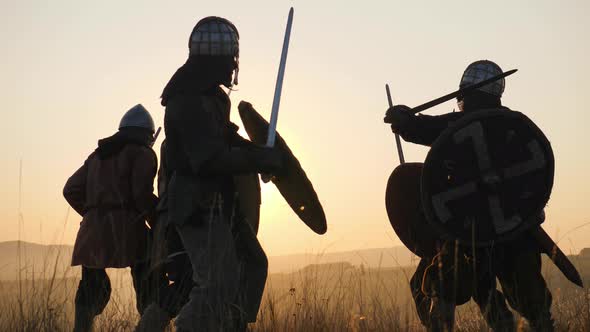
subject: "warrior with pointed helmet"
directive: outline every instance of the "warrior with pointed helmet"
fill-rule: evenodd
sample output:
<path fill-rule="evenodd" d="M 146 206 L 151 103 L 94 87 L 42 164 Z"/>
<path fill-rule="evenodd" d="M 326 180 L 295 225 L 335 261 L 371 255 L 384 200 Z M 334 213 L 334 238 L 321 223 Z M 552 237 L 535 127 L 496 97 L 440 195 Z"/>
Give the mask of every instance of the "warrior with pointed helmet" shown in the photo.
<path fill-rule="evenodd" d="M 162 105 L 166 107 L 164 123 L 166 138 L 162 153 L 165 171 L 160 173 L 161 197 L 167 202 L 160 207 L 181 243 L 190 264 L 192 278 L 186 303 L 180 309 L 175 322 L 178 331 L 217 330 L 244 330 L 249 322 L 255 322 L 267 274 L 267 259 L 250 224 L 257 225 L 258 215 L 249 216 L 243 206 L 246 201 L 238 187 L 238 177 L 252 175 L 256 180 L 248 192 L 259 196 L 257 173 L 276 173 L 282 168 L 282 154 L 275 149 L 258 146 L 237 134 L 238 127 L 230 121 L 230 99 L 222 86 L 230 89 L 238 83 L 239 53 L 239 32 L 229 20 L 219 17 L 206 17 L 196 24 L 189 38 L 189 54 L 186 63 L 177 70 L 164 89 L 161 97 Z M 149 309 L 162 319 L 154 324 L 152 319 L 141 319 L 139 330 L 162 330 L 175 313 L 162 300 Z M 248 200 L 259 205 L 259 199 Z M 181 257 L 172 251 L 169 256 Z"/>
<path fill-rule="evenodd" d="M 540 331 L 553 331 L 553 321 L 550 314 L 551 296 L 541 272 L 540 246 L 528 230 L 535 228 L 544 220 L 543 208 L 549 197 L 553 180 L 553 155 L 549 144 L 542 132 L 525 116 L 502 105 L 501 98 L 505 88 L 504 78 L 457 96 L 459 111 L 436 116 L 421 115 L 415 116 L 411 108 L 401 105 L 390 107 L 386 114 L 386 122 L 390 123 L 392 131 L 407 141 L 432 147 L 425 162 L 416 173 L 416 204 L 423 211 L 415 219 L 428 229 L 436 244 L 418 243 L 422 259 L 410 283 L 419 316 L 423 324 L 431 330 L 453 330 L 455 306 L 474 298 L 492 330 L 514 330 L 514 318 L 507 306 L 506 301 L 527 320 L 534 329 Z M 495 63 L 487 59 L 469 64 L 460 80 L 460 90 L 501 74 L 503 70 Z M 504 294 L 496 289 L 496 277 L 500 281 Z M 400 215 L 388 207 L 388 215 Z M 399 221 L 391 220 L 394 228 Z"/>
<path fill-rule="evenodd" d="M 111 136 L 98 141 L 98 147 L 89 156 L 84 163 L 67 181 L 63 190 L 64 197 L 75 211 L 79 213 L 82 217 L 73 252 L 72 266 L 82 265 L 82 275 L 75 298 L 75 324 L 74 331 L 90 331 L 94 317 L 102 312 L 109 300 L 111 288 L 105 268 L 131 268 L 137 299 L 137 308 L 140 313 L 151 302 L 144 276 L 147 268 L 145 263 L 148 232 L 146 222 L 152 223 L 157 199 L 153 193 L 153 183 L 157 167 L 156 155 L 151 147 L 154 140 L 154 122 L 147 110 L 141 105 L 136 105 L 126 112 L 120 122 L 118 132 Z"/>

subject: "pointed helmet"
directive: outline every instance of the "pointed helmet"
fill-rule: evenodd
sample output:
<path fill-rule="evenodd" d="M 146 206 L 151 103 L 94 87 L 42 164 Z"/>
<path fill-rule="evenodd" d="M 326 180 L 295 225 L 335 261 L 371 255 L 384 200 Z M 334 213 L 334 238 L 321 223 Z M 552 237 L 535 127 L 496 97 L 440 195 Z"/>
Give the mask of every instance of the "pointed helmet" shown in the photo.
<path fill-rule="evenodd" d="M 153 119 L 149 113 L 141 104 L 137 104 L 126 112 L 122 118 L 119 124 L 119 129 L 131 127 L 135 127 L 144 128 L 150 130 L 153 134 L 155 131 L 155 125 Z"/>

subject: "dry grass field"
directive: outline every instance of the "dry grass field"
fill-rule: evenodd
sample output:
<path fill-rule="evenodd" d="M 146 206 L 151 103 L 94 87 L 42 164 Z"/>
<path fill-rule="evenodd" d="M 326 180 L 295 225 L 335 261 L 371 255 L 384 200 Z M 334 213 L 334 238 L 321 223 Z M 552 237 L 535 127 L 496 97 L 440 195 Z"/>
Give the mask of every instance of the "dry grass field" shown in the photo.
<path fill-rule="evenodd" d="M 408 280 L 413 272 L 413 268 L 367 268 L 346 263 L 313 264 L 294 273 L 270 274 L 257 323 L 250 326 L 251 331 L 419 331 L 423 330 L 417 318 L 410 295 Z M 0 282 L 0 331 L 67 331 L 73 328 L 73 301 L 78 281 L 76 269 L 57 272 L 50 263 L 40 272 L 24 267 L 20 270 L 20 280 Z M 590 331 L 590 292 L 586 289 L 580 289 L 569 284 L 549 262 L 544 262 L 545 274 L 554 295 L 553 311 L 559 331 Z M 95 323 L 95 331 L 132 331 L 138 319 L 132 294 L 131 281 L 128 270 L 109 270 L 113 289 L 111 300 L 104 313 L 98 317 Z M 457 331 L 488 331 L 478 309 L 472 302 L 459 308 L 457 315 Z M 590 259 L 573 257 L 586 281 L 590 282 Z M 527 331 L 526 323 L 520 321 L 519 330 Z"/>

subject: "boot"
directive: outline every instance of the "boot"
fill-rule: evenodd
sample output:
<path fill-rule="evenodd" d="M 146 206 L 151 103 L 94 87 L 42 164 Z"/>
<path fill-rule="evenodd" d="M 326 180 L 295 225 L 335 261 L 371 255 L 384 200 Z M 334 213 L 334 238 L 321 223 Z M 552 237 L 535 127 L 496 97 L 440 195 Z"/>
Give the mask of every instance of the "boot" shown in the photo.
<path fill-rule="evenodd" d="M 430 314 L 430 323 L 428 327 L 428 331 L 435 332 L 452 332 L 454 329 L 454 323 L 455 305 L 440 298 L 433 298 L 431 303 Z"/>
<path fill-rule="evenodd" d="M 145 309 L 137 326 L 136 327 L 135 332 L 159 332 L 164 331 L 169 324 L 172 318 L 169 313 L 164 310 L 156 303 L 152 303 Z"/>
<path fill-rule="evenodd" d="M 74 332 L 91 332 L 92 328 L 94 316 L 89 308 L 82 306 L 76 306 L 75 313 Z"/>
<path fill-rule="evenodd" d="M 488 300 L 484 303 L 478 303 L 481 312 L 489 327 L 495 332 L 512 332 L 516 331 L 515 319 L 513 314 L 508 307 L 504 295 L 495 289 L 491 294 Z"/>
<path fill-rule="evenodd" d="M 541 318 L 534 321 L 529 321 L 529 325 L 532 331 L 539 332 L 555 332 L 554 321 L 551 317 L 550 313 L 544 315 Z"/>

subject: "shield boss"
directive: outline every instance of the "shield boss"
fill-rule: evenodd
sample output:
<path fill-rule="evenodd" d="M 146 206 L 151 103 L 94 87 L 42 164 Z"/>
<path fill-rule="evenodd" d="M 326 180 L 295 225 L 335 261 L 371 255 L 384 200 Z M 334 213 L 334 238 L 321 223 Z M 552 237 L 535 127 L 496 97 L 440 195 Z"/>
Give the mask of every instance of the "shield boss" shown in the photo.
<path fill-rule="evenodd" d="M 423 208 L 428 221 L 445 239 L 457 239 L 462 243 L 468 245 L 483 246 L 503 241 L 534 225 L 538 225 L 542 221 L 537 217 L 549 200 L 554 178 L 554 156 L 549 142 L 543 133 L 530 119 L 520 112 L 497 109 L 474 112 L 465 116 L 445 130 L 432 146 L 427 156 L 422 174 L 421 190 Z"/>

